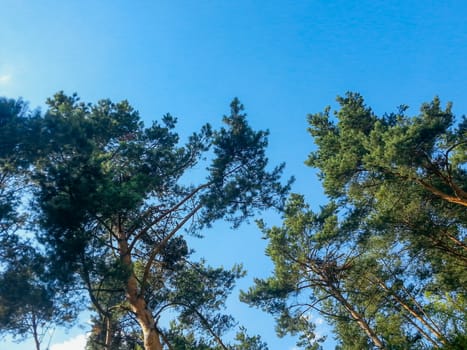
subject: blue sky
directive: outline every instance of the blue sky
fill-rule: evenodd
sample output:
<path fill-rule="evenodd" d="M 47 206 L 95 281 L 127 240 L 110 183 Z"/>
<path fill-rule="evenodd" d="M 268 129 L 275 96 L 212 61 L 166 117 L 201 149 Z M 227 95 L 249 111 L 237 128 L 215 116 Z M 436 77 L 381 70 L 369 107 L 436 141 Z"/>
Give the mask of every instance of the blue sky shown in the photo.
<path fill-rule="evenodd" d="M 305 194 L 313 207 L 325 201 L 314 172 L 302 164 L 314 145 L 306 130 L 306 114 L 324 110 L 325 105 L 334 105 L 336 95 L 351 91 L 360 92 L 377 113 L 394 111 L 399 104 L 410 105 L 409 113 L 416 114 L 421 103 L 439 95 L 443 103 L 453 100 L 455 114 L 467 113 L 467 3 L 462 1 L 256 1 L 252 0 L 222 1 L 142 1 L 104 0 L 98 1 L 0 0 L 0 95 L 15 98 L 21 96 L 34 107 L 43 105 L 45 99 L 61 89 L 68 93 L 76 92 L 86 101 L 95 101 L 101 98 L 128 99 L 148 123 L 168 112 L 179 118 L 180 132 L 189 134 L 206 122 L 218 125 L 232 98 L 238 96 L 244 104 L 254 128 L 271 130 L 269 156 L 272 163 L 287 162 L 286 176 L 295 175 L 297 180 L 293 190 Z M 201 241 L 194 242 L 199 256 L 204 256 L 213 265 L 243 263 L 250 274 L 240 284 L 246 289 L 254 276 L 267 276 L 273 267 L 263 253 L 266 244 L 253 224 L 231 233 L 224 225 L 218 225 Z M 235 294 L 228 305 L 239 321 L 253 333 L 260 333 L 272 349 L 293 349 L 293 339 L 275 340 L 272 318 L 236 302 Z M 74 329 L 69 335 L 57 330 L 53 343 L 85 332 Z M 278 224 L 278 217 L 268 213 L 268 220 Z M 12 345 L 16 349 L 28 349 L 28 346 Z"/>

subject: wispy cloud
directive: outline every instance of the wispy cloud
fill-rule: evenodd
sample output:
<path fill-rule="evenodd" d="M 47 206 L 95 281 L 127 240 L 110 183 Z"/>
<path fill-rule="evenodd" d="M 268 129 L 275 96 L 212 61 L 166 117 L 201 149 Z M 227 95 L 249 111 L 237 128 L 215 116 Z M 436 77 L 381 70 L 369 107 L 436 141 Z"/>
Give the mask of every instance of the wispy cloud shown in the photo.
<path fill-rule="evenodd" d="M 86 336 L 84 335 L 79 335 L 77 336 L 72 338 L 66 341 L 57 344 L 51 345 L 50 350 L 83 350 L 85 349 L 86 341 Z"/>
<path fill-rule="evenodd" d="M 319 326 L 320 325 L 324 324 L 324 319 L 320 317 L 317 317 L 314 321 L 315 324 Z"/>
<path fill-rule="evenodd" d="M 1 74 L 0 77 L 0 84 L 4 84 L 3 85 L 7 84 L 11 81 L 11 77 L 12 78 L 10 74 Z"/>

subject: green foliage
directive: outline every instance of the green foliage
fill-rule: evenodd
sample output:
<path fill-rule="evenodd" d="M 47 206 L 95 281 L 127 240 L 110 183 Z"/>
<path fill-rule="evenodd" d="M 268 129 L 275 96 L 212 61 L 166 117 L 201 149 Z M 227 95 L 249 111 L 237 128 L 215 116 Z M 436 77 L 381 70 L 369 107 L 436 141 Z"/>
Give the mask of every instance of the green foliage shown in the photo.
<path fill-rule="evenodd" d="M 290 188 L 290 183 L 283 187 L 278 181 L 285 165 L 283 164 L 275 168 L 270 172 L 265 171 L 268 161 L 265 155 L 265 150 L 268 144 L 267 139 L 268 132 L 262 131 L 256 132 L 249 127 L 246 118 L 246 114 L 243 113 L 244 107 L 237 98 L 231 102 L 231 116 L 224 116 L 223 120 L 227 127 L 213 133 L 212 145 L 215 157 L 208 169 L 210 173 L 208 179 L 212 185 L 210 190 L 203 198 L 204 210 L 202 224 L 209 225 L 214 220 L 221 219 L 232 222 L 234 227 L 238 227 L 241 222 L 252 215 L 251 209 L 256 208 L 260 210 L 282 207 L 282 203 L 277 201 L 278 196 L 282 199 Z"/>
<path fill-rule="evenodd" d="M 169 331 L 166 336 L 171 347 L 171 349 L 184 350 L 262 350 L 268 350 L 266 343 L 262 341 L 260 336 L 251 336 L 247 335 L 247 330 L 241 326 L 235 337 L 234 342 L 230 343 L 216 343 L 216 341 L 205 337 L 199 337 L 192 331 L 187 331 L 187 329 L 179 324 L 172 322 Z"/>
<path fill-rule="evenodd" d="M 237 334 L 235 339 L 238 343 L 234 345 L 233 350 L 268 350 L 266 343 L 261 340 L 260 336 L 248 336 L 246 333 L 247 331 L 243 326 Z"/>
<path fill-rule="evenodd" d="M 31 225 L 31 213 L 26 210 L 27 204 L 23 198 L 30 196 L 30 166 L 37 157 L 40 146 L 37 139 L 40 115 L 36 112 L 30 112 L 22 100 L 0 98 L 0 264 L 0 330 L 2 334 L 9 333 L 17 340 L 22 340 L 27 337 L 32 337 L 38 350 L 46 332 L 58 324 L 65 325 L 73 321 L 76 309 L 70 308 L 69 299 L 55 288 L 54 281 L 46 277 L 43 257 L 39 245 L 31 238 L 25 238 Z"/>
<path fill-rule="evenodd" d="M 446 346 L 466 332 L 466 298 L 467 254 L 465 209 L 467 205 L 466 140 L 465 118 L 456 124 L 450 105 L 443 109 L 438 98 L 422 106 L 420 115 L 412 117 L 405 116 L 406 106 L 401 106 L 397 113 L 377 117 L 359 94 L 349 93 L 338 100 L 340 108 L 332 117 L 329 110 L 309 116 L 310 132 L 318 149 L 310 154 L 307 164 L 318 169 L 330 202 L 317 213 L 311 211 L 301 195 L 292 195 L 285 209 L 283 226 L 267 228 L 265 224 L 259 224 L 269 242 L 267 252 L 275 266 L 274 275 L 266 280 L 257 280 L 255 286 L 241 296 L 243 300 L 277 316 L 279 334 L 296 332 L 291 325 L 306 324 L 300 332 L 306 339 L 313 339 L 313 321 L 303 315 L 319 313 L 334 327 L 340 349 L 384 348 L 389 349 L 421 348 Z"/>
<path fill-rule="evenodd" d="M 446 350 L 466 350 L 467 348 L 467 336 L 460 334 L 462 335 L 458 335 L 453 339 L 446 345 L 441 348 L 441 349 Z"/>
<path fill-rule="evenodd" d="M 4 260 L 4 272 L 0 274 L 0 327 L 2 331 L 10 333 L 15 339 L 20 340 L 32 336 L 36 342 L 37 348 L 49 331 L 58 325 L 65 326 L 73 322 L 79 309 L 73 307 L 70 301 L 71 295 L 65 295 L 56 290 L 51 282 L 45 278 L 43 268 L 43 258 L 31 247 L 23 243 L 16 242 L 15 249 L 15 259 Z"/>
<path fill-rule="evenodd" d="M 3 239 L 3 235 L 14 232 L 24 223 L 24 217 L 19 213 L 17 209 L 20 204 L 21 197 L 24 195 L 26 175 L 33 156 L 33 146 L 31 146 L 31 138 L 33 137 L 35 129 L 34 122 L 37 117 L 36 113 L 30 113 L 25 102 L 18 100 L 0 98 L 0 238 Z"/>
<path fill-rule="evenodd" d="M 135 318 L 142 327 L 142 322 L 162 337 L 164 331 L 158 324 L 160 315 L 169 309 L 176 313 L 181 327 L 186 327 L 197 336 L 204 334 L 214 340 L 235 324 L 230 317 L 220 312 L 226 296 L 233 287 L 235 280 L 244 274 L 238 266 L 230 270 L 207 268 L 203 262 L 189 262 L 190 251 L 181 233 L 185 231 L 201 237 L 202 229 L 221 219 L 230 221 L 234 227 L 264 209 L 281 208 L 290 185 L 279 183 L 283 164 L 268 172 L 266 159 L 267 132 L 254 132 L 248 124 L 241 103 L 236 99 L 232 102 L 230 115 L 223 118 L 225 126 L 215 131 L 208 124 L 192 135 L 183 144 L 175 130 L 177 120 L 169 115 L 145 128 L 138 114 L 126 101 L 116 103 L 106 100 L 93 104 L 81 103 L 76 95 L 68 96 L 61 92 L 47 101 L 49 108 L 41 121 L 40 148 L 41 156 L 34 162 L 33 179 L 37 185 L 34 200 L 38 209 L 37 218 L 41 229 L 40 240 L 46 247 L 49 258 L 49 272 L 67 285 L 85 286 L 98 316 L 94 322 L 112 338 L 97 334 L 96 341 L 117 342 L 125 334 L 134 334 Z M 198 166 L 207 157 L 211 157 L 204 177 L 189 179 L 190 170 Z"/>

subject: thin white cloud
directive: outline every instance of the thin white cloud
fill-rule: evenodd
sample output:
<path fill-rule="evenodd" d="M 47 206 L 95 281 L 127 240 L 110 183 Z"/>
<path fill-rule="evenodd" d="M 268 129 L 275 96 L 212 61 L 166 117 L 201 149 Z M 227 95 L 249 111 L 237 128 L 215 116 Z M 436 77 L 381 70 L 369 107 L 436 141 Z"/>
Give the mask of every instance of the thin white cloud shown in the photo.
<path fill-rule="evenodd" d="M 50 350 L 83 350 L 85 349 L 86 341 L 86 336 L 84 335 L 79 335 L 61 343 L 51 345 Z"/>
<path fill-rule="evenodd" d="M 0 76 L 0 84 L 4 85 L 9 83 L 10 82 L 12 77 L 11 76 L 10 74 L 3 74 L 1 75 Z"/>

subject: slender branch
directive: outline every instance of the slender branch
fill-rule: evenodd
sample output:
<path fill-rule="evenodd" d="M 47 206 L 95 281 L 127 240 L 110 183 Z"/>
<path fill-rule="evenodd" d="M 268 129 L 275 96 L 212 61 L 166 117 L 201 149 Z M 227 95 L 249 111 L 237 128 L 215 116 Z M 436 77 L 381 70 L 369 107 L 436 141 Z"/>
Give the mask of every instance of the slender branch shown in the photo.
<path fill-rule="evenodd" d="M 464 192 L 460 197 L 449 195 L 430 184 L 426 181 L 415 176 L 411 176 L 403 175 L 396 171 L 387 170 L 383 168 L 378 169 L 388 175 L 396 176 L 402 179 L 406 180 L 410 180 L 414 181 L 419 184 L 427 190 L 438 197 L 442 199 L 451 203 L 462 205 L 467 207 L 467 193 Z M 452 188 L 449 182 L 448 185 Z"/>
<path fill-rule="evenodd" d="M 429 329 L 431 333 L 439 339 L 441 343 L 445 344 L 446 342 L 443 336 L 432 320 L 428 317 L 421 306 L 416 301 L 407 290 L 404 286 L 401 287 L 404 291 L 420 310 L 425 317 L 431 322 L 431 324 L 423 317 L 405 302 L 384 283 L 380 278 L 374 277 L 376 279 L 376 283 L 384 290 L 404 309 L 413 317 L 423 324 L 423 325 Z M 431 340 L 431 337 L 425 336 L 427 340 Z M 423 332 L 421 333 L 424 335 L 427 333 Z M 369 281 L 374 283 L 374 281 L 369 280 Z"/>
<path fill-rule="evenodd" d="M 218 335 L 213 331 L 211 326 L 209 324 L 208 320 L 195 308 L 188 304 L 180 302 L 173 302 L 167 304 L 160 308 L 160 309 L 155 316 L 156 319 L 160 314 L 161 314 L 163 310 L 172 307 L 181 306 L 186 308 L 194 312 L 200 320 L 207 330 L 215 339 L 221 347 L 225 350 L 229 350 L 224 344 Z"/>
<path fill-rule="evenodd" d="M 166 335 L 159 329 L 157 329 L 158 332 L 161 336 L 165 344 L 168 346 L 169 350 L 175 350 L 170 343 Z"/>
<path fill-rule="evenodd" d="M 103 314 L 106 318 L 107 317 L 109 316 L 107 312 L 102 308 L 93 292 L 93 290 L 91 282 L 89 276 L 89 272 L 86 266 L 86 262 L 84 256 L 82 256 L 83 268 L 83 272 L 82 277 L 87 287 L 87 288 L 91 301 L 102 316 Z"/>
<path fill-rule="evenodd" d="M 441 330 L 434 321 L 425 311 L 425 310 L 410 292 L 406 289 L 404 285 L 401 286 L 402 289 L 409 297 L 412 300 L 416 307 L 420 309 L 421 313 L 425 316 L 428 321 L 430 321 L 433 328 L 434 334 L 438 336 L 438 337 L 443 344 L 447 344 L 446 343 L 445 337 L 441 334 Z"/>
<path fill-rule="evenodd" d="M 184 225 L 189 219 L 195 215 L 202 206 L 202 204 L 200 203 L 178 223 L 175 227 L 169 234 L 164 237 L 162 241 L 157 244 L 152 250 L 148 258 L 145 268 L 142 280 L 141 281 L 141 285 L 143 286 L 145 285 L 150 272 L 150 268 L 157 254 L 161 252 L 165 245 Z M 141 292 L 142 294 L 142 289 Z"/>
<path fill-rule="evenodd" d="M 153 220 L 142 230 L 136 235 L 132 241 L 129 246 L 129 250 L 130 252 L 141 237 L 149 231 L 152 227 L 163 219 L 168 215 L 179 209 L 183 205 L 192 198 L 200 191 L 205 188 L 211 185 L 209 182 L 205 184 L 201 185 L 195 189 L 189 194 L 174 206 L 170 209 L 165 212 L 160 216 Z"/>
<path fill-rule="evenodd" d="M 189 305 L 183 303 L 179 303 L 179 305 L 184 306 L 187 308 L 192 310 L 198 317 L 207 330 L 214 338 L 222 349 L 227 350 L 229 350 L 220 338 L 214 331 L 208 321 L 198 310 L 194 308 Z"/>
<path fill-rule="evenodd" d="M 107 225 L 107 224 L 102 218 L 95 214 L 93 216 L 98 222 L 101 225 L 109 232 L 109 234 L 115 238 L 117 238 L 116 234 L 113 231 L 111 226 Z"/>
<path fill-rule="evenodd" d="M 414 322 L 412 318 L 405 314 L 402 314 L 403 317 L 419 331 L 423 336 L 435 346 L 435 349 L 439 347 L 439 344 L 428 334 L 415 322 Z"/>
<path fill-rule="evenodd" d="M 450 148 L 445 155 L 445 159 L 447 172 L 447 176 L 441 171 L 437 165 L 433 163 L 429 155 L 425 152 L 423 152 L 428 163 L 429 164 L 428 169 L 434 172 L 434 174 L 444 181 L 444 183 L 448 185 L 453 190 L 456 197 L 464 201 L 467 200 L 467 192 L 463 191 L 453 180 L 449 165 L 448 154 L 452 148 Z"/>
<path fill-rule="evenodd" d="M 448 234 L 445 235 L 458 246 L 462 248 L 464 249 L 462 250 L 467 250 L 467 245 L 462 242 L 463 241 L 458 240 L 455 236 Z"/>

